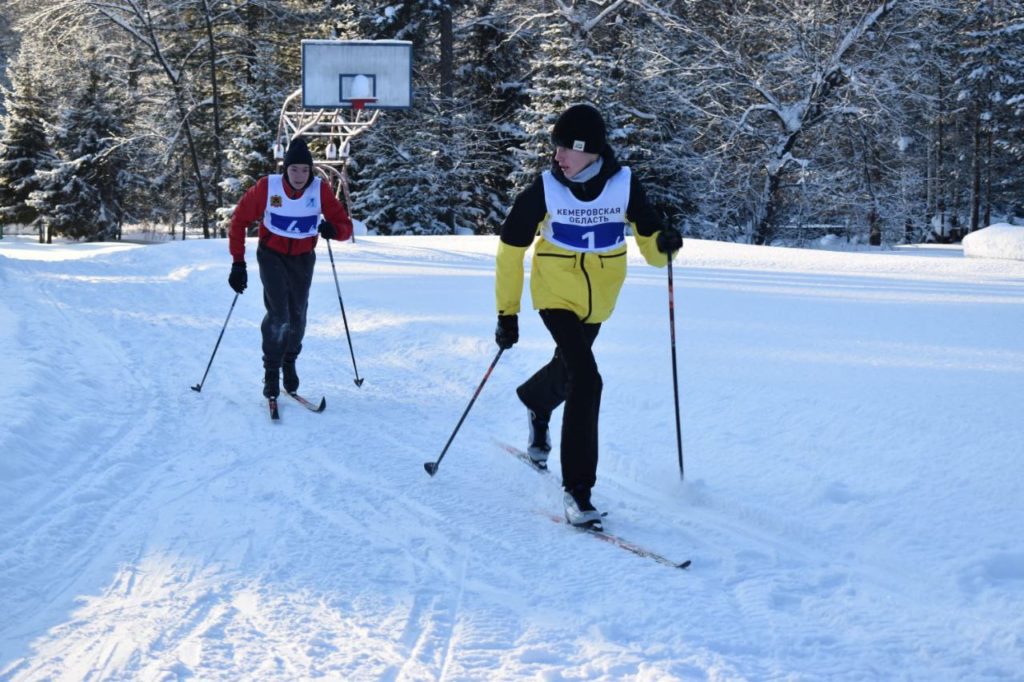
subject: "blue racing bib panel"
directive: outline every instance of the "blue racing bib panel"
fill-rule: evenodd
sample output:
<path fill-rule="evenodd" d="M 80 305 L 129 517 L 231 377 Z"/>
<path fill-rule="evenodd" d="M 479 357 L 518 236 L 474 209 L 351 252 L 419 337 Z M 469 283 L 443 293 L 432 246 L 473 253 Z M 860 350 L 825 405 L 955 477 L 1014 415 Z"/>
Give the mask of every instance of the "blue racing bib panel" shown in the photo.
<path fill-rule="evenodd" d="M 577 251 L 603 251 L 619 245 L 624 241 L 624 224 L 620 222 L 608 222 L 595 225 L 588 225 L 582 228 L 578 225 L 551 221 L 551 241 L 567 248 Z"/>
<path fill-rule="evenodd" d="M 543 179 L 547 215 L 541 229 L 544 239 L 565 249 L 577 252 L 604 252 L 620 247 L 625 240 L 626 210 L 628 205 L 631 172 L 629 168 L 623 167 L 607 181 L 603 191 L 595 200 L 587 202 L 577 199 L 568 188 L 553 177 L 549 171 L 544 172 Z"/>
<path fill-rule="evenodd" d="M 298 199 L 291 199 L 285 194 L 282 175 L 270 175 L 268 179 L 267 205 L 265 210 L 263 224 L 270 232 L 283 237 L 299 239 L 316 236 L 321 213 L 320 196 L 320 178 L 315 178 Z"/>
<path fill-rule="evenodd" d="M 279 215 L 272 212 L 267 214 L 269 216 L 270 224 L 267 229 L 274 228 L 270 231 L 287 236 L 294 235 L 304 237 L 316 232 L 316 228 L 318 224 L 318 216 L 299 216 L 295 217 Z"/>

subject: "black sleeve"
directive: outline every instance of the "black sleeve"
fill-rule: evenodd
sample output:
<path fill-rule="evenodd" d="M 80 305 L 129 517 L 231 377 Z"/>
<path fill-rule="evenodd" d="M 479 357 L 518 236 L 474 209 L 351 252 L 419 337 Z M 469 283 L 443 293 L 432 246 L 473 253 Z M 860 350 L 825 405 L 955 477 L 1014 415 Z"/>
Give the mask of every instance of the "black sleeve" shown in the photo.
<path fill-rule="evenodd" d="M 637 232 L 643 236 L 650 236 L 664 227 L 662 217 L 649 202 L 645 190 L 636 175 L 631 175 L 630 197 L 627 209 L 627 219 L 636 225 Z"/>
<path fill-rule="evenodd" d="M 539 175 L 531 184 L 517 196 L 509 213 L 501 227 L 500 234 L 500 240 L 512 246 L 526 247 L 532 244 L 535 238 L 538 226 L 543 220 L 546 213 L 546 205 L 544 197 L 543 180 Z"/>

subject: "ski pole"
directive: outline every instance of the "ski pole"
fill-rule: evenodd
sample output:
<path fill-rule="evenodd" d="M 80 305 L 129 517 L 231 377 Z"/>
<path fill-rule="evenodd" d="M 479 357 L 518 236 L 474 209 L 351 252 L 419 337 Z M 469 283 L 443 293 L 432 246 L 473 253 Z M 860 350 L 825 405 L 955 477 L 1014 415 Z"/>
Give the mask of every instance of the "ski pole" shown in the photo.
<path fill-rule="evenodd" d="M 239 294 L 236 293 L 229 310 L 227 317 L 219 335 L 212 354 L 200 383 L 190 388 L 197 392 L 201 392 L 204 383 L 211 366 L 233 310 L 237 301 Z"/>
<path fill-rule="evenodd" d="M 354 351 L 341 294 L 333 254 L 329 240 L 324 240 L 326 241 L 332 269 L 345 330 L 355 375 L 354 381 L 356 386 L 360 387 L 365 379 L 359 377 Z"/>
<path fill-rule="evenodd" d="M 499 350 L 472 397 L 469 403 L 448 440 L 437 460 L 433 462 L 425 462 L 424 467 L 427 473 L 431 476 L 435 475 L 440 463 L 454 439 L 474 403 L 484 386 L 505 349 L 499 347 Z"/>
<path fill-rule="evenodd" d="M 681 431 L 679 396 L 676 353 L 676 340 L 674 314 L 674 295 L 672 261 L 671 254 L 668 254 L 667 263 L 668 289 L 669 313 L 671 345 L 672 370 L 675 404 L 675 416 L 678 456 L 678 461 L 681 479 L 685 480 Z"/>

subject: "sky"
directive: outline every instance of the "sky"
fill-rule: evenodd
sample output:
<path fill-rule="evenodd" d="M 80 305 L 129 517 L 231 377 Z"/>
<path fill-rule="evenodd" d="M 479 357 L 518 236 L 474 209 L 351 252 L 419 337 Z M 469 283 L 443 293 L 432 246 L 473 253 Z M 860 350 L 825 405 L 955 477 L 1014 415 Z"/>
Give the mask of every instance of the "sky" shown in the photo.
<path fill-rule="evenodd" d="M 250 239 L 250 287 L 232 306 L 227 241 L 40 245 L 25 236 L 0 239 L 0 373 L 7 388 L 0 442 L 0 680 L 1024 680 L 1024 435 L 1019 414 L 1024 395 L 1024 228 L 975 233 L 973 245 L 791 249 L 687 240 L 672 272 L 685 480 L 678 469 L 666 270 L 646 266 L 632 243 L 627 283 L 594 348 L 604 383 L 596 502 L 607 530 L 677 561 L 693 561 L 685 571 L 633 555 L 557 521 L 562 512 L 558 464 L 560 412 L 556 412 L 551 474 L 535 473 L 504 448 L 525 446 L 527 419 L 513 389 L 550 358 L 554 346 L 524 294 L 520 342 L 500 357 L 433 478 L 422 467 L 438 457 L 494 358 L 494 236 L 357 237 L 355 243 L 333 243 L 337 290 L 325 244 L 320 243 L 300 371 L 302 395 L 328 403 L 321 415 L 282 399 L 280 422 L 269 421 L 261 393 L 259 326 L 263 311 Z M 339 304 L 340 290 L 362 386 L 358 386 Z M 222 328 L 224 332 L 200 393 L 189 389 L 202 379 Z"/>

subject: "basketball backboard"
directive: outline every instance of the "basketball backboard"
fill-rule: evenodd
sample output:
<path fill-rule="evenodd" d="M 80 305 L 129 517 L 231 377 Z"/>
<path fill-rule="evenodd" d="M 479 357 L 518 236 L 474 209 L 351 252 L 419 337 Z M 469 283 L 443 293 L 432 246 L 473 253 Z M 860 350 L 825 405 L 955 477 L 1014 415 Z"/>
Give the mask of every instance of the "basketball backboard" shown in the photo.
<path fill-rule="evenodd" d="M 405 109 L 411 107 L 412 42 L 396 40 L 302 40 L 302 107 L 308 109 L 333 109 L 359 107 L 379 109 Z"/>

